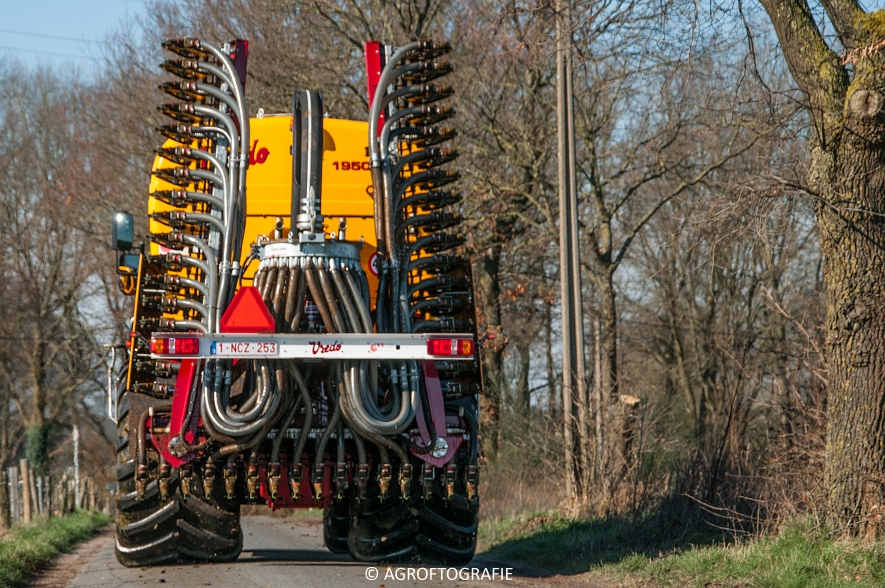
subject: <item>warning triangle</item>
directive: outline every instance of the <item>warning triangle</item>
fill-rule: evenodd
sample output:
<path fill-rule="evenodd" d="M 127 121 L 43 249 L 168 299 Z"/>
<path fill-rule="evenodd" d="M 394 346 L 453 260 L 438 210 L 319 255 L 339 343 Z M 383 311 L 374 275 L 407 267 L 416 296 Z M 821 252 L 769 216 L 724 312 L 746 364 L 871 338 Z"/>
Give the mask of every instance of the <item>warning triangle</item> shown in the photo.
<path fill-rule="evenodd" d="M 243 286 L 236 293 L 220 321 L 220 333 L 273 333 L 275 329 L 275 321 L 262 299 L 257 288 L 253 286 Z"/>

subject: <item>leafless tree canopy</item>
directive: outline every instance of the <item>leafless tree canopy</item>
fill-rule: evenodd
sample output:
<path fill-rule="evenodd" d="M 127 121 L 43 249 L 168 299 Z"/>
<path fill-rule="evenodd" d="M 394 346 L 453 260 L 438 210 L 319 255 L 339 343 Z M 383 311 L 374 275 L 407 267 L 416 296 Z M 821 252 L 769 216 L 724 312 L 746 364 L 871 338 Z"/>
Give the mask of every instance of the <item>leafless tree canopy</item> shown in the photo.
<path fill-rule="evenodd" d="M 841 246 L 841 232 L 821 254 L 819 226 L 846 189 L 823 190 L 833 178 L 814 175 L 835 131 L 826 121 L 846 101 L 863 111 L 877 97 L 853 98 L 838 74 L 821 83 L 808 56 L 780 55 L 777 46 L 804 45 L 786 33 L 790 22 L 816 23 L 784 12 L 796 2 L 762 1 L 771 16 L 716 8 L 701 15 L 694 3 L 645 1 L 572 2 L 575 110 L 587 395 L 564 407 L 561 399 L 555 68 L 555 3 L 530 1 L 318 0 L 294 3 L 277 0 L 157 0 L 146 3 L 146 16 L 107 39 L 101 73 L 90 79 L 10 66 L 0 71 L 6 98 L 0 106 L 0 212 L 3 224 L 1 359 L 0 461 L 7 463 L 24 451 L 26 428 L 49 430 L 49 451 L 65 446 L 64 426 L 76 420 L 100 424 L 106 349 L 127 332 L 125 300 L 115 294 L 114 258 L 105 241 L 111 211 L 127 208 L 142 227 L 156 116 L 159 42 L 168 37 L 194 36 L 219 42 L 242 37 L 251 41 L 246 92 L 253 110 L 289 112 L 294 88 L 320 90 L 331 117 L 367 118 L 362 42 L 372 38 L 397 45 L 415 37 L 445 37 L 452 41 L 463 204 L 482 334 L 495 335 L 484 343 L 483 437 L 489 513 L 561 505 L 599 512 L 654 509 L 687 496 L 741 528 L 774 524 L 784 515 L 821 507 L 825 414 L 832 379 L 833 281 L 823 272 Z M 824 3 L 859 77 L 879 49 L 868 49 L 875 38 L 842 28 L 855 10 L 836 1 Z M 563 428 L 574 431 L 574 463 L 564 463 Z M 833 72 L 848 72 L 833 53 L 822 53 Z"/>

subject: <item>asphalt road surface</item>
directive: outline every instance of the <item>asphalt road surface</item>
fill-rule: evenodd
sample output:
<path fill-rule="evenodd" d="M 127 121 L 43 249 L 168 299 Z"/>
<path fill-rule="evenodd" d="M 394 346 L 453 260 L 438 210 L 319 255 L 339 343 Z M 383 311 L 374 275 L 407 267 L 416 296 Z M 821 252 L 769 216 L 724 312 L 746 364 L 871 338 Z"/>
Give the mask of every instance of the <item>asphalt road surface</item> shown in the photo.
<path fill-rule="evenodd" d="M 91 558 L 69 584 L 69 588 L 129 588 L 164 585 L 175 587 L 252 588 L 310 587 L 315 588 L 388 588 L 411 586 L 426 588 L 493 588 L 546 585 L 545 578 L 529 578 L 512 569 L 507 579 L 508 569 L 477 557 L 467 568 L 376 567 L 354 562 L 349 556 L 331 554 L 323 545 L 321 525 L 318 520 L 299 518 L 274 518 L 267 516 L 243 517 L 244 550 L 236 563 L 173 566 L 149 568 L 124 568 L 115 559 L 113 533 L 106 533 L 100 539 L 102 546 L 95 546 L 87 556 Z"/>

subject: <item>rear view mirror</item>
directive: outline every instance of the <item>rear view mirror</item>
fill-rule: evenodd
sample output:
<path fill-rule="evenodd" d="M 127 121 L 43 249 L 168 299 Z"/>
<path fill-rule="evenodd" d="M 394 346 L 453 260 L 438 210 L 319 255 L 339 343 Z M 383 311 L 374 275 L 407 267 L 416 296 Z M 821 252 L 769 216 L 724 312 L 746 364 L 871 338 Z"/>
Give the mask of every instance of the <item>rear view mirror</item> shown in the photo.
<path fill-rule="evenodd" d="M 112 244 L 113 248 L 119 251 L 129 251 L 132 247 L 134 236 L 134 224 L 132 214 L 122 211 L 114 214 L 112 225 Z"/>
<path fill-rule="evenodd" d="M 126 274 L 136 275 L 138 271 L 139 265 L 140 255 L 136 254 L 124 254 L 119 254 L 118 263 L 118 273 L 122 275 L 128 275 Z"/>

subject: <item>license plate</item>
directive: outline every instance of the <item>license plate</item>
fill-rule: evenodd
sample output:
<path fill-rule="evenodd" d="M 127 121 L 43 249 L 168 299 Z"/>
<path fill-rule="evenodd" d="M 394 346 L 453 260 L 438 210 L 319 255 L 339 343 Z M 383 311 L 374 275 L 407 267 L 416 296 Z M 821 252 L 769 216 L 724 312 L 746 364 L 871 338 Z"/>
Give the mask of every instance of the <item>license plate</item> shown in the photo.
<path fill-rule="evenodd" d="M 278 342 L 238 342 L 216 341 L 212 343 L 211 350 L 211 355 L 231 357 L 260 357 L 277 356 L 279 352 Z"/>

